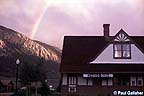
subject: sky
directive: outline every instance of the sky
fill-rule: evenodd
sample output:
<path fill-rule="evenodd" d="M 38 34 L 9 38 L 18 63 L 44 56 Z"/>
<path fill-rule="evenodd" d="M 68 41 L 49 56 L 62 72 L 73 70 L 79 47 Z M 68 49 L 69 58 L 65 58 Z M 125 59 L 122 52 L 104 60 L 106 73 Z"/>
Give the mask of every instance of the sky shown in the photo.
<path fill-rule="evenodd" d="M 110 35 L 115 35 L 121 28 L 125 30 L 129 35 L 144 35 L 144 0 L 0 0 L 0 25 L 10 28 L 27 36 L 32 39 L 41 41 L 42 42 L 55 46 L 62 48 L 63 44 L 63 40 L 64 36 L 102 36 L 103 34 L 103 29 L 102 25 L 105 24 L 110 24 Z"/>

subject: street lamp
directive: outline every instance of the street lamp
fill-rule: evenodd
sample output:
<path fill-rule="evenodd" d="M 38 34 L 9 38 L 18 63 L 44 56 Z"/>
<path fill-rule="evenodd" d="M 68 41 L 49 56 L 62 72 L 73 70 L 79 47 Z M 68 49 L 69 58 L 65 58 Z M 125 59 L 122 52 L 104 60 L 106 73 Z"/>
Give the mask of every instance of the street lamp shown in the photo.
<path fill-rule="evenodd" d="M 18 83 L 18 66 L 20 62 L 20 60 L 18 58 L 16 61 L 16 95 L 18 96 L 18 85 L 17 87 Z"/>

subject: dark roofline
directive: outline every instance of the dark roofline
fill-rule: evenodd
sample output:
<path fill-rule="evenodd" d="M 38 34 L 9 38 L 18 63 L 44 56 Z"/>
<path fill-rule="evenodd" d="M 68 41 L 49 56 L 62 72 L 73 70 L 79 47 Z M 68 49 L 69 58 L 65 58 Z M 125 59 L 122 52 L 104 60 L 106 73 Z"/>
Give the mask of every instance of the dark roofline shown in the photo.
<path fill-rule="evenodd" d="M 93 69 L 94 70 L 90 71 L 91 65 L 87 64 L 86 62 L 91 60 L 95 57 L 93 56 L 98 56 L 102 50 L 103 50 L 111 43 L 113 42 L 109 41 L 105 41 L 105 40 L 104 36 L 64 36 L 64 41 L 62 55 L 61 63 L 60 68 L 60 72 L 74 72 L 72 73 L 81 72 L 97 72 L 97 71 Z M 129 36 L 133 41 L 136 46 L 144 53 L 144 36 Z M 144 68 L 144 64 L 142 64 L 138 67 L 140 67 L 141 70 L 134 71 L 137 73 L 142 72 L 144 72 L 144 69 L 142 69 L 141 68 L 142 67 Z M 110 36 L 110 39 L 113 40 L 113 38 L 116 36 Z M 129 70 L 130 71 L 122 71 L 125 72 L 133 72 Z M 99 65 L 94 64 L 94 65 L 99 66 Z M 130 67 L 131 67 L 131 65 L 127 65 Z M 102 66 L 104 67 L 103 64 Z M 82 67 L 85 66 L 87 67 Z M 135 68 L 137 67 L 136 65 Z M 133 65 L 135 65 L 134 63 Z M 104 72 L 103 70 L 102 72 Z M 87 51 L 89 52 L 86 52 Z"/>

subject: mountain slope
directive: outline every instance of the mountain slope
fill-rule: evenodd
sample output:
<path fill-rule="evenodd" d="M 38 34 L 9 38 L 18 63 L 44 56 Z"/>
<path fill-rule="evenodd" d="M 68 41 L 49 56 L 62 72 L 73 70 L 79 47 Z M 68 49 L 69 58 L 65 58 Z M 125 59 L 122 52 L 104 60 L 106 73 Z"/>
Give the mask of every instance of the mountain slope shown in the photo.
<path fill-rule="evenodd" d="M 18 57 L 20 59 L 21 63 L 25 63 L 26 62 L 35 64 L 39 63 L 42 58 L 44 59 L 45 67 L 48 73 L 48 78 L 59 78 L 59 65 L 61 57 L 61 51 L 55 47 L 45 44 L 41 42 L 32 40 L 29 38 L 13 30 L 6 28 L 2 26 L 0 26 L 0 67 L 0 76 L 4 76 L 11 77 L 15 76 L 15 70 L 16 66 L 15 61 Z"/>

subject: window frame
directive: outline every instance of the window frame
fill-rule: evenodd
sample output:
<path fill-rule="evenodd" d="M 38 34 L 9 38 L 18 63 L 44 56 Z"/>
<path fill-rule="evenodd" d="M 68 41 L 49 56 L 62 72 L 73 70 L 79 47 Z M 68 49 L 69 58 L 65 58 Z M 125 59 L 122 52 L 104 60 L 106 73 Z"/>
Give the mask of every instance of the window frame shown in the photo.
<path fill-rule="evenodd" d="M 76 89 L 77 84 L 78 80 L 77 82 L 78 76 L 75 74 L 69 74 L 67 75 L 68 79 L 67 77 L 68 90 L 69 93 L 73 93 L 77 92 L 77 87 Z"/>
<path fill-rule="evenodd" d="M 108 86 L 108 79 L 106 78 L 102 78 L 101 81 L 101 86 Z"/>
<path fill-rule="evenodd" d="M 113 44 L 113 58 L 116 59 L 131 59 L 131 43 L 129 42 L 119 42 L 121 43 L 117 42 Z M 121 56 L 120 57 L 116 57 L 115 55 L 116 51 L 120 51 L 121 52 Z M 128 51 L 130 56 L 128 57 L 127 57 L 123 55 L 125 51 Z M 124 45 L 128 45 L 129 46 L 129 50 L 124 50 L 123 51 Z M 116 50 L 115 47 L 116 45 L 120 45 L 121 49 L 122 50 Z"/>
<path fill-rule="evenodd" d="M 137 86 L 143 86 L 144 85 L 143 82 L 143 77 L 142 76 L 138 76 L 137 79 Z M 141 81 L 141 84 L 139 84 L 139 81 Z"/>
<path fill-rule="evenodd" d="M 114 78 L 102 78 L 101 81 L 101 86 L 113 86 L 113 82 L 114 84 L 113 79 Z M 110 81 L 110 82 L 109 83 L 109 81 Z"/>
<path fill-rule="evenodd" d="M 130 79 L 130 86 L 137 86 L 137 77 L 135 76 L 131 76 Z"/>

